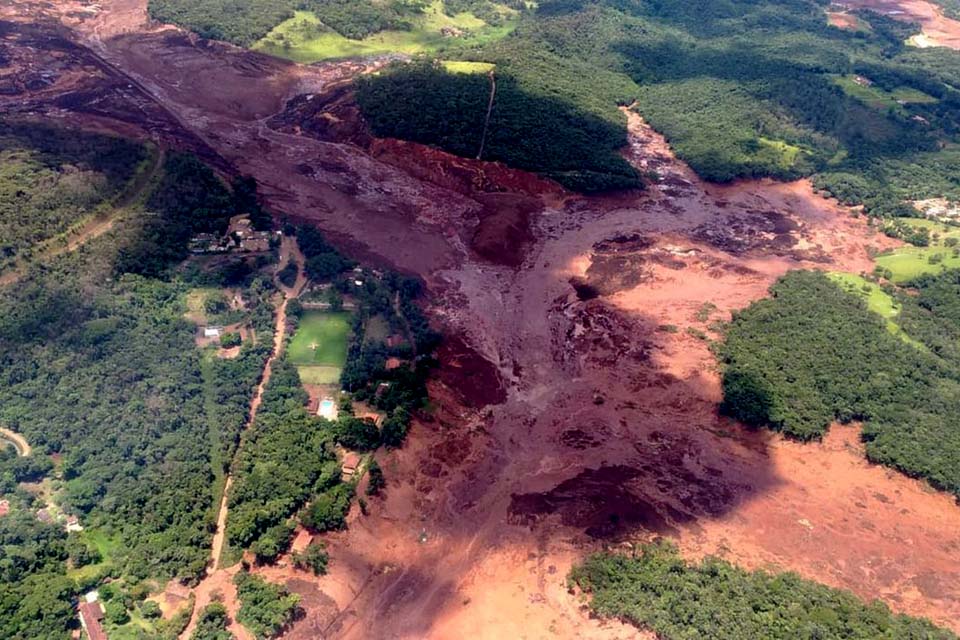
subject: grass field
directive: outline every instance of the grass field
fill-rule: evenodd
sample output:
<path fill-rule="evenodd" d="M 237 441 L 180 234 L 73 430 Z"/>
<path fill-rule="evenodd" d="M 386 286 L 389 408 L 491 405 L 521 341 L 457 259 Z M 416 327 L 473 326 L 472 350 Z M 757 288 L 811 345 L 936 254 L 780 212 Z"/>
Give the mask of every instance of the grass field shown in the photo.
<path fill-rule="evenodd" d="M 886 320 L 886 326 L 890 333 L 899 337 L 906 342 L 924 350 L 927 348 L 912 338 L 902 330 L 896 319 L 900 312 L 900 306 L 894 298 L 884 291 L 875 283 L 870 282 L 858 275 L 840 272 L 827 273 L 829 278 L 835 282 L 847 292 L 861 297 L 865 300 L 870 311 L 879 315 Z"/>
<path fill-rule="evenodd" d="M 319 385 L 330 385 L 339 383 L 342 367 L 321 365 L 302 365 L 297 367 L 301 380 L 302 384 Z"/>
<path fill-rule="evenodd" d="M 960 227 L 949 226 L 930 220 L 913 219 L 904 222 L 914 227 L 923 227 L 929 229 L 931 236 L 930 246 L 926 247 L 908 246 L 881 254 L 876 259 L 877 265 L 890 271 L 892 275 L 891 280 L 896 283 L 906 282 L 921 275 L 939 273 L 948 269 L 960 268 L 960 255 L 954 255 L 954 249 L 945 246 L 945 241 L 949 238 L 960 238 Z M 934 239 L 933 234 L 940 234 Z"/>
<path fill-rule="evenodd" d="M 208 323 L 208 319 L 205 308 L 206 299 L 218 290 L 211 287 L 199 287 L 191 290 L 185 295 L 185 302 L 187 309 L 185 316 L 188 320 L 200 325 Z"/>
<path fill-rule="evenodd" d="M 503 38 L 515 28 L 516 20 L 508 17 L 502 26 L 491 26 L 470 13 L 463 13 L 452 16 L 445 14 L 442 0 L 434 0 L 415 24 L 415 28 L 408 31 L 383 31 L 359 40 L 349 39 L 324 26 L 313 12 L 297 11 L 293 17 L 279 25 L 253 46 L 254 50 L 302 63 L 309 63 L 330 59 L 398 53 L 410 55 L 435 52 L 448 47 L 478 45 Z M 460 37 L 446 37 L 440 31 L 445 27 L 461 30 L 465 33 Z M 505 15 L 512 11 L 504 7 Z"/>
<path fill-rule="evenodd" d="M 778 165 L 785 170 L 791 169 L 796 163 L 800 155 L 805 152 L 801 147 L 795 146 L 780 140 L 769 139 L 764 137 L 759 137 L 758 142 L 762 148 L 768 150 L 778 158 Z"/>
<path fill-rule="evenodd" d="M 114 555 L 121 544 L 119 540 L 110 538 L 107 534 L 102 531 L 87 529 L 78 534 L 81 540 L 97 549 L 101 557 L 100 562 L 75 569 L 70 569 L 67 574 L 70 578 L 78 580 L 101 574 L 104 571 L 112 567 L 114 563 Z"/>
<path fill-rule="evenodd" d="M 364 329 L 364 343 L 379 342 L 385 342 L 390 334 L 390 326 L 386 319 L 381 315 L 376 315 L 368 320 Z"/>
<path fill-rule="evenodd" d="M 902 108 L 899 101 L 909 104 L 926 104 L 938 102 L 937 98 L 910 87 L 899 87 L 891 91 L 887 91 L 877 86 L 864 86 L 857 83 L 852 75 L 835 77 L 834 81 L 848 95 L 862 102 L 875 109 L 882 110 L 893 108 L 898 110 Z"/>
<path fill-rule="evenodd" d="M 310 384 L 332 384 L 337 382 L 346 359 L 348 337 L 351 329 L 350 314 L 345 312 L 307 312 L 301 319 L 296 333 L 289 344 L 287 359 L 298 368 L 303 383 Z"/>
<path fill-rule="evenodd" d="M 441 62 L 444 69 L 451 73 L 474 74 L 486 74 L 494 70 L 496 66 L 494 63 L 462 61 L 450 60 L 446 60 Z"/>

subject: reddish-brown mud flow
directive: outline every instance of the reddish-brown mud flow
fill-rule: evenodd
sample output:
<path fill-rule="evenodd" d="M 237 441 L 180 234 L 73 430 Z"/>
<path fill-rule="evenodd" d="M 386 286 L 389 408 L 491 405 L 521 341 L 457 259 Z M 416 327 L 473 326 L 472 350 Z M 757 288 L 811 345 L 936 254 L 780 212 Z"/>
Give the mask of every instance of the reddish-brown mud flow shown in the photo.
<path fill-rule="evenodd" d="M 0 102 L 7 112 L 31 99 L 30 113 L 154 138 L 193 149 L 259 179 L 271 208 L 315 223 L 352 254 L 424 276 L 434 294 L 430 313 L 448 334 L 441 371 L 430 387 L 436 411 L 416 424 L 405 449 L 381 457 L 389 483 L 385 498 L 371 499 L 370 515 L 351 514 L 349 530 L 329 536 L 332 574 L 318 579 L 282 566 L 261 571 L 303 594 L 308 614 L 288 632 L 290 638 L 434 637 L 614 638 L 645 637 L 630 627 L 590 620 L 563 583 L 572 562 L 601 545 L 657 535 L 671 536 L 693 557 L 717 552 L 747 567 L 785 568 L 960 630 L 960 515 L 952 499 L 891 471 L 865 463 L 853 427 L 837 428 L 823 444 L 798 445 L 766 433 L 752 433 L 716 415 L 720 393 L 716 364 L 705 343 L 683 329 L 710 330 L 697 314 L 705 301 L 716 305 L 715 320 L 763 296 L 774 279 L 792 267 L 867 271 L 873 268 L 867 250 L 891 244 L 841 208 L 814 195 L 808 183 L 745 182 L 721 188 L 702 184 L 636 116 L 631 117 L 629 160 L 662 176 L 648 192 L 589 198 L 572 196 L 533 176 L 394 141 L 371 141 L 357 122 L 347 91 L 322 96 L 362 65 L 295 66 L 221 45 L 200 43 L 175 30 L 144 27 L 143 0 L 117 0 L 96 13 L 69 3 L 42 5 L 18 2 L 0 8 L 0 19 L 39 24 L 44 10 L 73 29 L 61 37 L 87 45 L 102 77 L 84 91 L 122 84 L 126 93 L 95 113 L 66 99 L 78 90 L 68 81 Z M 119 117 L 131 103 L 143 104 L 150 117 Z M 14 45 L 24 55 L 43 47 L 43 38 Z"/>
<path fill-rule="evenodd" d="M 934 3 L 927 0 L 843 0 L 842 5 L 855 9 L 869 9 L 898 19 L 910 21 L 919 24 L 924 35 L 928 38 L 931 45 L 960 49 L 960 21 L 945 16 L 943 10 Z"/>

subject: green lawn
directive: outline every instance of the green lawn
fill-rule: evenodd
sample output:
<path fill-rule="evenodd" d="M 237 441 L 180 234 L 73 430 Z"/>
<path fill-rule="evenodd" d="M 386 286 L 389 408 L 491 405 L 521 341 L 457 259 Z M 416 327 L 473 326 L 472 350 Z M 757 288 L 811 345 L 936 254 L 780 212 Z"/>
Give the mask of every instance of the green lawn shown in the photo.
<path fill-rule="evenodd" d="M 881 254 L 876 259 L 877 265 L 892 272 L 891 280 L 896 283 L 903 283 L 921 275 L 937 273 L 950 269 L 960 268 L 960 255 L 955 256 L 953 249 L 944 245 L 948 238 L 960 238 L 960 227 L 948 226 L 932 220 L 918 219 L 903 220 L 912 227 L 923 227 L 929 229 L 931 235 L 940 234 L 937 238 L 931 238 L 930 246 L 926 247 L 907 246 Z M 939 256 L 939 260 L 934 256 Z"/>
<path fill-rule="evenodd" d="M 888 320 L 895 318 L 900 313 L 900 306 L 892 297 L 881 289 L 877 284 L 870 282 L 858 275 L 840 272 L 828 273 L 829 278 L 838 284 L 849 293 L 859 295 L 865 299 L 869 310 Z"/>
<path fill-rule="evenodd" d="M 444 69 L 451 73 L 476 74 L 486 74 L 494 70 L 496 65 L 492 63 L 482 62 L 477 62 L 450 60 L 445 60 L 440 62 Z"/>
<path fill-rule="evenodd" d="M 927 347 L 907 334 L 896 321 L 901 309 L 901 305 L 878 285 L 854 274 L 839 272 L 833 272 L 826 275 L 849 293 L 860 296 L 865 300 L 870 311 L 879 315 L 886 320 L 886 327 L 889 332 L 906 342 L 921 350 L 926 351 Z"/>
<path fill-rule="evenodd" d="M 68 571 L 68 577 L 79 580 L 100 574 L 104 570 L 112 567 L 115 553 L 122 543 L 117 539 L 112 539 L 105 532 L 95 529 L 86 529 L 78 534 L 79 538 L 88 544 L 96 548 L 101 556 L 100 562 Z"/>
<path fill-rule="evenodd" d="M 331 385 L 339 383 L 342 367 L 322 365 L 298 366 L 297 368 L 302 383 L 314 385 Z"/>
<path fill-rule="evenodd" d="M 856 82 L 853 75 L 835 77 L 834 81 L 848 95 L 855 98 L 873 108 L 880 110 L 891 108 L 901 110 L 900 100 L 906 103 L 922 103 L 926 104 L 939 102 L 936 98 L 911 87 L 899 87 L 891 91 L 887 91 L 875 85 L 869 86 L 862 86 Z"/>
<path fill-rule="evenodd" d="M 351 315 L 346 312 L 307 312 L 302 317 L 295 335 L 289 345 L 287 358 L 293 365 L 310 367 L 321 365 L 327 367 L 342 368 L 346 359 L 348 338 L 351 328 Z"/>
<path fill-rule="evenodd" d="M 503 38 L 516 27 L 515 12 L 504 7 L 504 15 L 511 16 L 500 26 L 490 26 L 469 12 L 450 16 L 445 13 L 442 0 L 434 0 L 419 19 L 414 28 L 408 31 L 383 31 L 359 40 L 346 38 L 323 25 L 313 12 L 297 11 L 293 17 L 279 25 L 253 46 L 254 50 L 302 63 L 311 63 L 321 60 L 395 53 L 408 54 L 431 53 L 447 47 L 478 45 Z M 440 32 L 445 26 L 465 32 L 462 37 L 446 37 Z"/>

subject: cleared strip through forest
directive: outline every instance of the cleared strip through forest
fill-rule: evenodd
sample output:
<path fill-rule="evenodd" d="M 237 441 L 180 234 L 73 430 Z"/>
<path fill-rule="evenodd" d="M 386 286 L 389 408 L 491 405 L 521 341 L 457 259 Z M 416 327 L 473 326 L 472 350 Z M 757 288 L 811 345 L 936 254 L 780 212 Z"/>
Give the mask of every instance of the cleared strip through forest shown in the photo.
<path fill-rule="evenodd" d="M 276 284 L 284 294 L 284 298 L 277 310 L 274 335 L 274 348 L 264 367 L 261 379 L 251 400 L 249 414 L 243 433 L 247 432 L 254 424 L 264 391 L 270 379 L 274 361 L 281 355 L 286 336 L 287 304 L 299 296 L 307 282 L 304 272 L 304 258 L 297 245 L 295 238 L 285 236 L 282 241 L 280 261 L 278 265 L 278 271 L 292 259 L 298 266 L 298 276 L 293 287 L 285 287 L 275 278 Z M 199 594 L 211 592 L 209 585 L 223 582 L 226 569 L 220 565 L 226 533 L 226 526 L 229 510 L 229 494 L 233 480 L 232 469 L 226 478 L 217 516 L 216 529 L 212 541 L 210 566 L 206 576 L 195 589 L 197 596 L 190 622 L 179 638 L 189 638 L 196 626 L 199 614 L 207 603 Z M 224 601 L 232 620 L 236 621 L 236 602 L 226 597 Z M 250 636 L 235 623 L 230 630 L 241 640 Z M 241 447 L 237 447 L 232 460 L 236 459 Z"/>

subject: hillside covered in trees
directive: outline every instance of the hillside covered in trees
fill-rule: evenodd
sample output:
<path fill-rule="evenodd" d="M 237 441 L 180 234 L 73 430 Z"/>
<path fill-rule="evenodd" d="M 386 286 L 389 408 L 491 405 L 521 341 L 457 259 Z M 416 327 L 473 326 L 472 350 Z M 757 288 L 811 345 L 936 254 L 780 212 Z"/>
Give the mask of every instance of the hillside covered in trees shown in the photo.
<path fill-rule="evenodd" d="M 822 436 L 832 422 L 863 421 L 867 456 L 960 496 L 960 327 L 957 323 L 957 272 L 917 280 L 918 298 L 891 289 L 901 310 L 895 321 L 896 333 L 855 294 L 848 293 L 820 272 L 791 272 L 771 288 L 771 298 L 757 302 L 735 316 L 722 348 L 724 400 L 722 410 L 746 424 L 770 427 L 805 441 Z"/>
<path fill-rule="evenodd" d="M 592 556 L 572 571 L 570 580 L 590 595 L 590 607 L 598 616 L 623 619 L 641 628 L 651 630 L 660 638 L 671 640 L 710 638 L 714 640 L 740 640 L 748 638 L 784 640 L 828 638 L 836 640 L 952 640 L 957 637 L 948 630 L 936 628 L 926 620 L 893 614 L 880 602 L 864 603 L 850 593 L 805 580 L 792 573 L 771 574 L 761 571 L 747 572 L 717 558 L 708 558 L 699 563 L 686 562 L 671 544 L 663 542 L 645 546 L 634 556 L 603 553 Z"/>
<path fill-rule="evenodd" d="M 216 480 L 235 445 L 266 352 L 253 342 L 242 347 L 237 359 L 212 361 L 194 346 L 196 326 L 185 318 L 187 293 L 193 285 L 182 276 L 174 277 L 172 267 L 185 256 L 189 234 L 223 225 L 228 217 L 249 206 L 243 188 L 231 191 L 210 169 L 191 156 L 171 154 L 143 200 L 155 216 L 134 215 L 118 218 L 113 232 L 88 242 L 82 249 L 32 266 L 15 285 L 0 289 L 0 425 L 24 436 L 34 451 L 29 458 L 0 455 L 0 490 L 10 501 L 11 514 L 0 521 L 0 567 L 8 567 L 0 588 L 0 636 L 14 638 L 65 638 L 75 614 L 70 604 L 81 591 L 109 576 L 123 579 L 124 600 L 116 619 L 123 619 L 137 592 L 141 601 L 149 590 L 139 587 L 145 580 L 197 580 L 208 560 Z M 109 167 L 119 178 L 91 183 L 93 200 L 107 200 L 124 176 L 123 161 L 144 157 L 146 152 L 129 143 L 80 136 L 24 125 L 22 139 L 39 140 L 55 166 L 67 154 L 90 154 L 91 166 Z M 268 300 L 270 289 L 249 281 L 247 319 L 269 335 L 273 311 Z M 90 533 L 64 532 L 62 522 L 37 522 L 39 512 L 77 516 Z M 7 177 L 30 188 L 34 174 L 20 171 Z M 48 225 L 47 217 L 28 217 L 26 232 Z M 20 482 L 49 483 L 49 489 L 25 491 Z"/>
<path fill-rule="evenodd" d="M 56 128 L 5 122 L 0 124 L 0 272 L 15 258 L 29 255 L 38 244 L 55 237 L 110 203 L 133 178 L 139 165 L 148 155 L 147 149 L 140 145 L 111 136 L 65 132 Z"/>
<path fill-rule="evenodd" d="M 547 174 L 576 189 L 589 190 L 625 186 L 614 151 L 624 144 L 624 121 L 616 106 L 629 104 L 669 140 L 675 151 L 706 179 L 723 183 L 741 177 L 795 178 L 814 174 L 818 186 L 853 204 L 864 204 L 878 214 L 901 214 L 904 198 L 960 197 L 956 153 L 941 146 L 956 139 L 960 118 L 960 92 L 955 78 L 959 53 L 943 49 L 916 50 L 902 44 L 917 28 L 874 13 L 857 14 L 866 28 L 853 32 L 828 25 L 823 4 L 807 0 L 748 0 L 677 2 L 582 0 L 543 1 L 507 38 L 479 47 L 449 52 L 445 55 L 495 64 L 499 90 L 491 118 L 489 158 Z M 489 88 L 485 78 L 468 79 L 425 66 L 413 69 L 401 66 L 361 82 L 359 100 L 376 133 L 426 142 L 463 155 L 477 154 Z M 556 167 L 567 159 L 597 172 L 570 180 Z"/>
<path fill-rule="evenodd" d="M 193 31 L 206 38 L 223 40 L 242 46 L 251 46 L 283 22 L 293 17 L 296 11 L 310 12 L 328 29 L 346 38 L 359 39 L 387 30 L 403 31 L 413 29 L 416 22 L 432 3 L 425 0 L 240 0 L 149 0 L 148 9 L 154 19 L 179 25 Z M 450 15 L 470 12 L 491 23 L 498 21 L 501 14 L 490 0 L 448 0 L 440 3 L 441 8 Z M 519 8 L 525 6 L 521 0 L 509 0 L 505 3 Z"/>

